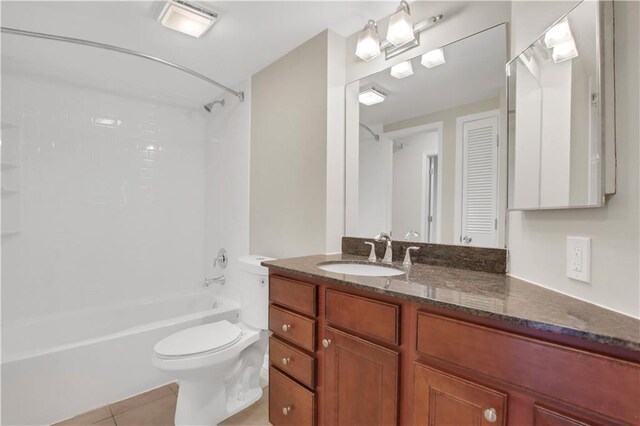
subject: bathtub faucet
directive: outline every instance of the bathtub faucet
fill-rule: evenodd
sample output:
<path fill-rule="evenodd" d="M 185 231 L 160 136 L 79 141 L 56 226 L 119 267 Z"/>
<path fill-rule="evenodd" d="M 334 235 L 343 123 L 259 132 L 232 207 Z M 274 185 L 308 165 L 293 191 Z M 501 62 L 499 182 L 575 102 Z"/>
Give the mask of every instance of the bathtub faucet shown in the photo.
<path fill-rule="evenodd" d="M 209 287 L 211 284 L 218 283 L 223 286 L 226 282 L 226 279 L 224 275 L 219 275 L 219 276 L 211 278 L 205 278 L 203 285 L 205 287 Z"/>

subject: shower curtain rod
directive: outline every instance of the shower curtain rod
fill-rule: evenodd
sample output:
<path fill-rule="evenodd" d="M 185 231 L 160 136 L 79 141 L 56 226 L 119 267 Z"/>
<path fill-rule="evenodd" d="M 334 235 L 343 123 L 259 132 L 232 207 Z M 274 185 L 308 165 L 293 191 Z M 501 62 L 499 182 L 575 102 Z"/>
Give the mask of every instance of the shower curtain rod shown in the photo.
<path fill-rule="evenodd" d="M 359 123 L 360 127 L 364 129 L 370 133 L 374 138 L 377 141 L 379 141 L 379 135 L 377 134 L 367 126 L 365 124 L 361 123 Z"/>
<path fill-rule="evenodd" d="M 116 46 L 103 43 L 90 41 L 82 39 L 29 31 L 0 26 L 1 32 L 11 34 L 64 42 L 83 45 L 117 52 L 142 58 L 157 62 L 194 76 L 235 96 L 242 102 L 244 101 L 244 92 L 234 90 L 204 75 L 185 67 L 157 57 L 132 50 Z"/>

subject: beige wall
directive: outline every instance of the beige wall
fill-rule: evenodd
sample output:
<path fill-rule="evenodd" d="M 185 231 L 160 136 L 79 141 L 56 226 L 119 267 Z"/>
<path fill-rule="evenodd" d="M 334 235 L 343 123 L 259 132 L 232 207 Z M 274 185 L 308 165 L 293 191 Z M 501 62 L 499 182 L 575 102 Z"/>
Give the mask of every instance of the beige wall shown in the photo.
<path fill-rule="evenodd" d="M 250 197 L 250 252 L 278 258 L 339 251 L 341 237 L 344 233 L 344 46 L 345 39 L 330 31 L 324 31 L 257 73 L 252 78 Z"/>
<path fill-rule="evenodd" d="M 508 226 L 508 245 L 510 253 L 510 274 L 617 311 L 640 318 L 639 234 L 640 230 L 639 163 L 639 85 L 638 81 L 640 48 L 638 35 L 640 8 L 638 2 L 615 1 L 616 94 L 617 192 L 603 208 L 548 211 L 510 212 Z M 512 54 L 519 52 L 532 40 L 536 38 L 576 2 L 514 2 L 512 6 Z M 568 279 L 565 272 L 566 236 L 584 236 L 592 238 L 592 282 L 588 284 Z"/>
<path fill-rule="evenodd" d="M 462 116 L 474 114 L 486 111 L 500 109 L 500 97 L 496 97 L 429 114 L 385 125 L 384 133 L 439 122 L 443 122 L 443 142 L 440 166 L 442 171 L 441 218 L 441 244 L 458 244 L 454 239 L 454 229 L 456 162 L 456 119 Z"/>
<path fill-rule="evenodd" d="M 294 256 L 325 252 L 325 220 L 327 117 L 327 34 L 326 30 L 252 76 L 251 148 L 250 179 L 250 249 L 252 253 L 276 257 Z"/>

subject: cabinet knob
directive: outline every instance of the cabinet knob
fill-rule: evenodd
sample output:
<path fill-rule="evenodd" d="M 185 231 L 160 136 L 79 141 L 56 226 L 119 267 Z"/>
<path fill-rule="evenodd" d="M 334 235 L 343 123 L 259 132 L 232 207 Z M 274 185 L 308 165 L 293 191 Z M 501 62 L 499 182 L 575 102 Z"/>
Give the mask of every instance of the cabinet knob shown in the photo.
<path fill-rule="evenodd" d="M 322 342 L 322 344 L 324 348 L 328 348 L 330 346 L 331 342 L 331 340 L 329 339 L 323 339 Z"/>
<path fill-rule="evenodd" d="M 496 409 L 492 408 L 488 408 L 484 410 L 484 417 L 488 422 L 492 423 L 496 422 L 497 418 L 497 413 Z"/>
<path fill-rule="evenodd" d="M 288 415 L 291 410 L 291 407 L 289 406 L 285 407 L 283 407 L 282 410 L 283 415 Z"/>
<path fill-rule="evenodd" d="M 282 329 L 284 332 L 288 332 L 291 328 L 292 327 L 291 324 L 284 324 L 282 325 Z"/>
<path fill-rule="evenodd" d="M 285 357 L 283 358 L 282 359 L 282 364 L 286 366 L 287 365 L 289 364 L 291 360 L 290 361 L 290 357 Z"/>

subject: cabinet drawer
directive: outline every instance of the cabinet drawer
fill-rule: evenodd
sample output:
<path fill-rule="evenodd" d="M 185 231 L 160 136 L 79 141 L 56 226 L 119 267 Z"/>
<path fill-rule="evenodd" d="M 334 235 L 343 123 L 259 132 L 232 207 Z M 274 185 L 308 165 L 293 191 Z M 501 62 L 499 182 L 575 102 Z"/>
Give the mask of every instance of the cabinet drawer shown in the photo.
<path fill-rule="evenodd" d="M 272 305 L 269 308 L 269 329 L 275 334 L 286 340 L 295 344 L 311 352 L 315 352 L 316 328 L 316 321 L 277 307 Z"/>
<path fill-rule="evenodd" d="M 640 365 L 555 344 L 541 341 L 420 311 L 417 322 L 417 350 L 419 354 L 463 367 L 516 386 L 528 389 L 586 409 L 634 424 L 640 423 L 640 385 Z"/>
<path fill-rule="evenodd" d="M 270 300 L 274 303 L 290 308 L 300 313 L 312 316 L 317 316 L 317 305 L 316 298 L 317 290 L 315 285 L 309 284 L 273 275 L 270 277 L 269 288 Z"/>
<path fill-rule="evenodd" d="M 288 425 L 295 426 L 312 426 L 315 422 L 315 394 L 309 391 L 270 366 L 269 373 L 269 420 L 272 425 L 277 426 L 284 426 Z"/>
<path fill-rule="evenodd" d="M 313 388 L 315 384 L 315 359 L 308 355 L 277 339 L 272 337 L 269 344 L 269 358 L 272 364 L 276 366 L 281 370 L 298 380 L 310 388 Z"/>
<path fill-rule="evenodd" d="M 325 294 L 326 298 L 326 309 L 325 316 L 328 323 L 381 341 L 397 345 L 399 341 L 399 323 L 400 307 L 397 305 L 327 289 Z"/>

